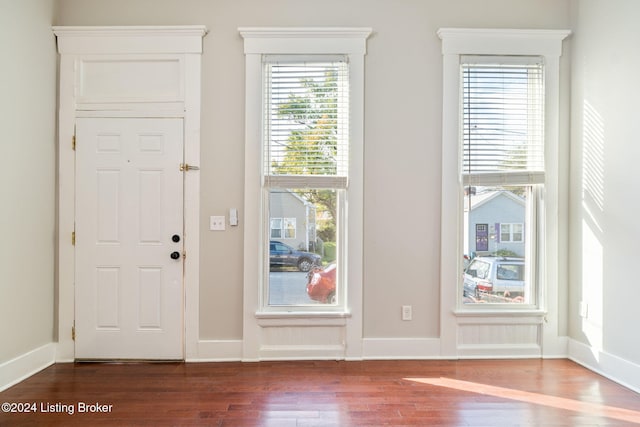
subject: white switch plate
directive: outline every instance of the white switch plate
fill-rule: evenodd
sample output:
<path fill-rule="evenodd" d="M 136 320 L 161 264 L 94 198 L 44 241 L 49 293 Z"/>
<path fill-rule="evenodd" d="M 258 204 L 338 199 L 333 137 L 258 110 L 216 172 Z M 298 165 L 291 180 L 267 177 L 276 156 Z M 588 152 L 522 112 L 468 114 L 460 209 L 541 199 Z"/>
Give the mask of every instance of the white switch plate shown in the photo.
<path fill-rule="evenodd" d="M 230 208 L 229 213 L 229 225 L 232 226 L 237 226 L 238 224 L 238 210 L 235 208 Z"/>
<path fill-rule="evenodd" d="M 412 320 L 412 306 L 408 305 L 404 305 L 406 306 L 402 306 L 402 320 L 404 321 L 408 321 Z"/>
<path fill-rule="evenodd" d="M 225 229 L 225 216 L 210 216 L 210 230 L 217 231 L 224 231 Z"/>

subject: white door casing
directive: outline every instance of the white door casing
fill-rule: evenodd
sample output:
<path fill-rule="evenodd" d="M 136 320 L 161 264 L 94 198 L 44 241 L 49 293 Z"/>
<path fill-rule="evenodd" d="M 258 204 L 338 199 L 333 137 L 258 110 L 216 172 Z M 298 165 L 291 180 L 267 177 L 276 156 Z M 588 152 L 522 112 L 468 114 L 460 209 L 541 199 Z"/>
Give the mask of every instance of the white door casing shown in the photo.
<path fill-rule="evenodd" d="M 80 339 L 82 326 L 76 316 L 76 248 L 71 238 L 76 226 L 76 153 L 73 142 L 78 118 L 170 118 L 183 120 L 183 161 L 191 166 L 200 165 L 201 65 L 204 38 L 208 31 L 204 25 L 181 25 L 175 26 L 54 26 L 59 55 L 58 162 L 57 275 L 57 341 L 55 358 L 56 362 L 70 362 L 82 356 L 76 353 L 75 334 Z M 186 258 L 182 260 L 184 293 L 180 297 L 184 303 L 182 357 L 186 360 L 200 359 L 199 320 L 199 266 L 200 172 L 194 168 L 183 174 L 184 192 L 184 234 L 182 242 Z"/>
<path fill-rule="evenodd" d="M 183 359 L 183 174 L 179 168 L 183 155 L 183 119 L 131 118 L 79 118 L 76 123 L 76 276 L 75 281 L 76 359 Z"/>

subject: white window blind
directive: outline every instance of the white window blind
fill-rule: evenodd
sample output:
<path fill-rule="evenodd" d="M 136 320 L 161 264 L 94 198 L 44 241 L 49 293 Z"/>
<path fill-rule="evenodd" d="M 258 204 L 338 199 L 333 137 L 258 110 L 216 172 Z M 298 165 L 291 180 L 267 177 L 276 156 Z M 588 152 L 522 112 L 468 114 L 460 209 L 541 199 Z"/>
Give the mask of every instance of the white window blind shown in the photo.
<path fill-rule="evenodd" d="M 346 57 L 338 56 L 267 56 L 263 58 L 265 69 L 265 100 L 266 104 L 264 125 L 264 177 L 266 186 L 293 187 L 313 187 L 346 188 L 348 174 L 349 96 L 349 72 Z"/>
<path fill-rule="evenodd" d="M 544 70 L 542 57 L 529 57 L 461 56 L 463 129 L 462 134 L 463 152 L 462 167 L 465 183 L 482 185 L 517 184 L 532 184 L 544 182 Z"/>

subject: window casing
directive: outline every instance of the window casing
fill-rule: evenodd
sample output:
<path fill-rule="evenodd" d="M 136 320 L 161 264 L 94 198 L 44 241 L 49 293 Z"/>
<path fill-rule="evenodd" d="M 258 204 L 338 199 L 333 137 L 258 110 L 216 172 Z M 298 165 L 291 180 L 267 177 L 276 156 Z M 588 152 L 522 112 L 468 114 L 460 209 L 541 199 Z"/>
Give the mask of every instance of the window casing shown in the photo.
<path fill-rule="evenodd" d="M 362 297 L 362 239 L 363 155 L 364 59 L 367 38 L 371 32 L 371 28 L 301 28 L 257 27 L 238 29 L 243 38 L 246 63 L 245 199 L 246 221 L 244 237 L 244 313 L 245 334 L 259 334 L 255 326 L 268 327 L 276 318 L 280 324 L 298 324 L 308 318 L 333 325 L 346 323 L 344 319 L 351 318 L 348 330 L 359 331 L 361 323 Z M 267 152 L 264 137 L 275 122 L 267 123 L 266 71 L 272 63 L 300 63 L 337 62 L 346 63 L 348 122 L 338 122 L 338 139 L 348 141 L 348 145 L 338 144 L 336 156 L 347 159 L 348 163 L 337 162 L 335 170 L 330 173 L 300 173 L 279 168 L 267 169 L 274 164 L 266 160 L 277 151 Z M 276 214 L 270 199 L 274 192 L 291 192 L 304 199 L 313 191 L 325 191 L 334 201 L 337 248 L 333 252 L 340 267 L 337 272 L 337 281 L 340 294 L 335 304 L 271 304 L 269 298 L 269 257 L 266 240 L 269 239 L 271 210 L 274 217 L 295 217 L 287 214 Z M 311 243 L 322 235 L 321 224 L 327 221 L 329 209 L 314 211 L 315 206 L 310 206 L 308 218 L 316 217 L 316 223 L 304 222 L 299 215 L 295 215 L 297 227 L 295 245 L 290 241 L 285 242 L 297 250 L 301 245 L 311 251 L 318 251 Z M 302 243 L 308 235 L 309 245 Z"/>
<path fill-rule="evenodd" d="M 441 250 L 441 336 L 459 336 L 461 328 L 471 325 L 487 325 L 487 318 L 496 324 L 509 324 L 515 315 L 537 325 L 543 315 L 546 327 L 541 342 L 550 343 L 556 339 L 552 331 L 558 328 L 558 297 L 559 275 L 565 273 L 558 263 L 561 242 L 558 230 L 559 197 L 565 189 L 561 187 L 559 178 L 561 154 L 559 117 L 560 109 L 560 58 L 562 51 L 562 41 L 571 31 L 560 30 L 475 29 L 470 28 L 440 28 L 437 33 L 442 41 L 443 65 L 442 195 Z M 538 286 L 535 291 L 536 304 L 529 305 L 464 304 L 461 296 L 463 276 L 459 273 L 470 262 L 459 255 L 471 244 L 465 241 L 463 230 L 465 223 L 464 201 L 463 192 L 477 184 L 471 180 L 463 180 L 462 154 L 462 76 L 461 65 L 465 56 L 527 57 L 541 57 L 544 65 L 544 191 L 536 191 L 536 185 L 529 186 L 536 208 L 527 212 L 535 215 L 536 230 L 525 230 L 524 240 L 537 238 L 535 272 Z M 443 352 L 447 354 L 476 354 L 471 350 L 462 347 L 459 341 L 451 339 L 443 343 Z M 498 180 L 491 185 L 502 185 Z M 531 222 L 525 218 L 525 225 Z"/>

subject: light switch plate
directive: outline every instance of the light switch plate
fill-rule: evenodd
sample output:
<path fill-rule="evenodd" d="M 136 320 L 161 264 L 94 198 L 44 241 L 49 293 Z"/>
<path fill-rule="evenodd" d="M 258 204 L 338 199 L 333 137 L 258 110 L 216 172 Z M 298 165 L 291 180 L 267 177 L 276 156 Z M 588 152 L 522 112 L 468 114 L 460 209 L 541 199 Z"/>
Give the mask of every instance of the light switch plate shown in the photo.
<path fill-rule="evenodd" d="M 210 216 L 210 230 L 217 231 L 224 231 L 225 229 L 225 216 Z"/>
<path fill-rule="evenodd" d="M 408 305 L 404 305 L 403 307 L 402 305 L 402 320 L 405 321 L 411 321 L 412 319 L 412 306 Z"/>

